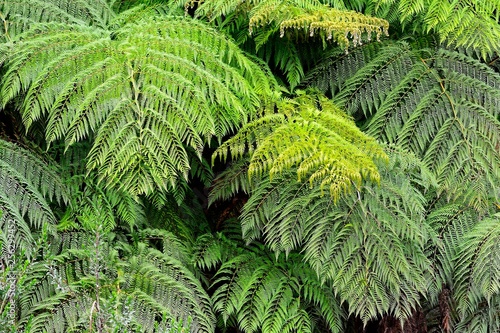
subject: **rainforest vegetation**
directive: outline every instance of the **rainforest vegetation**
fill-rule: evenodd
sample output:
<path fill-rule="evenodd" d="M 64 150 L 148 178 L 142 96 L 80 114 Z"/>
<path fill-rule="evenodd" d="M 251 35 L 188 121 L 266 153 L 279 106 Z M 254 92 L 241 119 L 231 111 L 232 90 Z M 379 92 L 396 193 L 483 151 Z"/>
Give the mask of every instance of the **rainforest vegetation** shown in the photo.
<path fill-rule="evenodd" d="M 500 0 L 0 0 L 0 331 L 7 333 L 120 332 L 363 333 L 499 333 L 500 325 Z"/>

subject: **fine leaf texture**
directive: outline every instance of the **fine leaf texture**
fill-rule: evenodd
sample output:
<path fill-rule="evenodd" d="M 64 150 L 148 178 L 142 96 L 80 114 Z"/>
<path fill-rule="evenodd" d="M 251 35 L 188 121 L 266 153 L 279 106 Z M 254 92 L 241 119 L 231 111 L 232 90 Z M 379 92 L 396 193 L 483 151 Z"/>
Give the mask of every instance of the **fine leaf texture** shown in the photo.
<path fill-rule="evenodd" d="M 154 189 L 175 191 L 176 185 L 181 179 L 187 179 L 190 169 L 188 146 L 199 159 L 204 146 L 212 137 L 221 138 L 235 130 L 255 114 L 263 99 L 270 95 L 273 83 L 259 65 L 250 60 L 228 39 L 202 23 L 176 17 L 150 17 L 129 22 L 113 31 L 91 28 L 81 25 L 49 24 L 37 27 L 23 35 L 10 50 L 1 87 L 2 106 L 21 95 L 25 98 L 19 107 L 25 126 L 29 128 L 33 123 L 42 119 L 46 122 L 46 139 L 49 144 L 63 138 L 67 145 L 93 137 L 93 145 L 88 156 L 87 170 L 97 170 L 100 179 L 106 186 L 128 191 L 134 195 L 153 193 Z"/>

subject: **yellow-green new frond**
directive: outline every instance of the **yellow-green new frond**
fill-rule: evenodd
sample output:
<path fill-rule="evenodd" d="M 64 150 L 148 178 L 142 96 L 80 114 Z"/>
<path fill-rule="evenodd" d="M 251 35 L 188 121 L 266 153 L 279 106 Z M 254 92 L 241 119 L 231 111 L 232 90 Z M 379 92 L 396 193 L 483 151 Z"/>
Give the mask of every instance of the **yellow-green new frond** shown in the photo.
<path fill-rule="evenodd" d="M 336 201 L 341 194 L 350 190 L 353 183 L 360 185 L 363 179 L 379 181 L 379 174 L 373 159 L 386 159 L 385 153 L 374 139 L 362 133 L 350 118 L 331 102 L 322 96 L 304 94 L 293 100 L 284 100 L 278 104 L 279 113 L 265 116 L 247 125 L 232 138 L 227 141 L 216 151 L 215 156 L 225 157 L 230 153 L 236 159 L 247 153 L 251 156 L 248 168 L 248 177 L 262 177 L 268 173 L 271 178 L 296 167 L 298 181 L 308 180 L 311 186 L 320 183 L 322 189 L 328 190 Z"/>
<path fill-rule="evenodd" d="M 288 31 L 295 36 L 311 37 L 318 35 L 324 40 L 333 40 L 347 48 L 351 43 L 355 46 L 361 44 L 363 40 L 370 40 L 374 34 L 378 40 L 382 34 L 387 34 L 388 24 L 385 20 L 342 9 L 332 8 L 317 1 L 290 0 L 284 1 L 270 0 L 248 1 L 235 1 L 205 0 L 206 1 L 195 1 L 198 6 L 196 14 L 213 19 L 220 17 L 224 17 L 241 12 L 248 12 L 249 34 L 256 34 L 257 47 L 262 46 L 273 32 L 280 31 L 280 36 L 284 37 Z M 184 4 L 189 7 L 194 6 L 194 1 L 189 1 Z"/>
<path fill-rule="evenodd" d="M 97 30 L 75 25 L 55 25 L 39 26 L 19 38 L 4 64 L 6 73 L 1 88 L 3 106 L 21 94 L 24 98 L 20 109 L 25 125 L 29 128 L 33 122 L 43 119 L 46 123 L 46 139 L 50 143 L 63 138 L 67 145 L 92 137 L 94 142 L 88 157 L 87 170 L 98 170 L 100 179 L 105 185 L 128 191 L 135 195 L 152 193 L 154 189 L 174 190 L 179 178 L 188 179 L 191 155 L 187 153 L 188 146 L 199 159 L 204 146 L 213 137 L 220 139 L 254 117 L 261 103 L 268 103 L 276 84 L 258 64 L 249 59 L 228 38 L 202 23 L 182 18 L 161 16 L 147 18 L 129 23 L 113 31 Z"/>

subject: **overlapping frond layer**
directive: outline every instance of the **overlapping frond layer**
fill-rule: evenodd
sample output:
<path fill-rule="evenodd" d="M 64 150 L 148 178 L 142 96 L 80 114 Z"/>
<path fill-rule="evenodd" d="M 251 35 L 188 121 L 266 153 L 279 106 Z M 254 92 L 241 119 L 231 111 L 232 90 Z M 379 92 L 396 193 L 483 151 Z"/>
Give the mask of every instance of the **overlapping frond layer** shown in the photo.
<path fill-rule="evenodd" d="M 0 25 L 0 41 L 6 41 L 11 40 L 22 32 L 27 30 L 34 24 L 39 23 L 56 22 L 92 26 L 104 28 L 115 15 L 109 4 L 110 1 L 102 0 L 2 0 L 0 3 L 0 20 L 3 24 Z"/>
<path fill-rule="evenodd" d="M 10 54 L 4 68 L 6 72 L 1 88 L 2 106 L 22 94 L 24 98 L 20 110 L 27 127 L 39 119 L 46 119 L 46 139 L 50 143 L 63 138 L 67 145 L 92 137 L 94 142 L 88 158 L 87 170 L 97 170 L 101 180 L 107 185 L 126 190 L 135 195 L 152 192 L 157 188 L 165 190 L 174 188 L 179 178 L 187 178 L 191 166 L 186 146 L 191 148 L 199 158 L 204 145 L 214 136 L 220 139 L 254 116 L 262 101 L 270 96 L 273 83 L 259 65 L 251 61 L 228 39 L 202 23 L 176 17 L 149 17 L 143 20 L 130 23 L 112 32 L 73 25 L 56 25 L 40 26 L 22 37 Z"/>
<path fill-rule="evenodd" d="M 303 43 L 308 40 L 322 40 L 323 46 L 330 41 L 334 41 L 346 49 L 350 46 L 355 46 L 387 33 L 388 27 L 387 21 L 345 9 L 333 8 L 316 0 L 290 0 L 282 1 L 272 0 L 232 1 L 212 0 L 171 0 L 172 5 L 183 6 L 187 9 L 196 7 L 195 15 L 213 21 L 222 22 L 221 27 L 242 43 L 251 35 L 256 48 L 264 59 L 272 58 L 274 63 L 286 76 L 292 88 L 298 85 L 303 77 L 304 51 L 307 47 Z M 244 33 L 247 28 L 249 33 Z"/>
<path fill-rule="evenodd" d="M 33 234 L 35 230 L 48 232 L 52 231 L 56 220 L 49 205 L 52 200 L 62 202 L 68 202 L 68 194 L 55 168 L 47 163 L 39 156 L 14 144 L 0 140 L 0 227 L 3 237 L 10 238 L 10 242 L 19 250 L 23 251 L 28 256 L 32 255 L 34 241 Z M 4 247 L 9 242 L 2 242 Z"/>
<path fill-rule="evenodd" d="M 412 154 L 389 148 L 391 160 L 388 165 L 381 164 L 381 184 L 367 182 L 359 187 L 351 195 L 343 196 L 336 204 L 331 196 L 324 196 L 320 184 L 310 185 L 308 181 L 297 181 L 294 170 L 277 174 L 272 178 L 264 177 L 255 183 L 241 215 L 244 240 L 248 242 L 261 239 L 278 255 L 283 252 L 288 255 L 299 249 L 303 251 L 305 260 L 324 282 L 331 283 L 333 290 L 348 306 L 349 312 L 358 315 L 365 323 L 381 314 L 391 314 L 403 321 L 411 315 L 412 311 L 419 303 L 420 295 L 427 293 L 427 279 L 430 263 L 424 252 L 426 243 L 434 235 L 434 231 L 424 223 L 426 199 L 421 191 L 437 184 L 429 170 Z"/>
<path fill-rule="evenodd" d="M 459 247 L 459 252 L 455 259 L 456 270 L 455 275 L 455 298 L 461 321 L 457 326 L 470 332 L 494 332 L 500 330 L 500 214 L 489 217 L 478 222 L 472 230 L 465 235 Z"/>
<path fill-rule="evenodd" d="M 147 299 L 149 309 L 165 313 L 170 317 L 182 322 L 190 332 L 214 332 L 215 320 L 212 308 L 212 301 L 203 288 L 199 280 L 186 267 L 183 263 L 174 257 L 156 250 L 144 248 L 145 253 L 139 253 L 127 259 L 128 265 L 125 269 L 124 283 L 122 287 L 138 297 Z M 169 245 L 180 245 L 180 241 Z M 138 317 L 139 322 L 144 320 Z"/>
<path fill-rule="evenodd" d="M 462 54 L 441 49 L 414 49 L 408 44 L 387 42 L 385 46 L 376 45 L 359 48 L 343 58 L 325 62 L 321 68 L 329 68 L 324 75 L 316 71 L 311 74 L 309 82 L 333 93 L 336 102 L 346 107 L 351 114 L 364 114 L 368 119 L 364 127 L 367 133 L 383 141 L 395 143 L 416 153 L 437 176 L 441 185 L 452 193 L 460 190 L 460 186 L 468 180 L 489 183 L 492 188 L 498 183 L 500 175 L 500 122 L 498 117 L 500 108 L 500 75 L 480 62 Z M 487 193 L 483 191 L 479 197 L 486 197 Z"/>
<path fill-rule="evenodd" d="M 345 113 L 324 96 L 312 93 L 302 95 L 292 100 L 282 100 L 277 106 L 279 113 L 269 114 L 246 125 L 233 137 L 224 143 L 214 154 L 214 158 L 219 156 L 226 160 L 228 155 L 238 159 L 248 153 L 250 157 L 248 168 L 248 177 L 261 177 L 268 174 L 271 179 L 295 167 L 298 181 L 308 180 L 311 186 L 319 183 L 321 189 L 328 189 L 332 197 L 337 200 L 341 194 L 350 190 L 353 183 L 360 185 L 363 179 L 379 181 L 379 175 L 374 159 L 386 159 L 386 154 L 374 139 L 362 133 Z"/>
<path fill-rule="evenodd" d="M 215 310 L 220 313 L 224 322 L 234 319 L 240 330 L 246 333 L 261 332 L 278 333 L 307 332 L 342 332 L 344 315 L 339 302 L 329 285 L 320 283 L 315 272 L 301 260 L 302 256 L 294 255 L 286 260 L 282 257 L 274 260 L 271 253 L 265 250 L 263 246 L 251 247 L 246 251 L 221 235 L 205 235 L 200 238 L 195 251 L 195 263 L 202 268 L 218 267 L 212 283 L 214 290 L 213 296 Z"/>
<path fill-rule="evenodd" d="M 214 332 L 215 321 L 210 298 L 203 289 L 199 281 L 187 267 L 187 251 L 180 240 L 168 232 L 150 230 L 143 232 L 144 242 L 140 240 L 132 244 L 120 242 L 109 234 L 92 233 L 88 231 L 61 232 L 59 239 L 52 239 L 50 256 L 44 261 L 32 264 L 29 268 L 27 286 L 19 301 L 21 306 L 19 327 L 30 327 L 30 332 L 49 332 L 54 333 L 102 328 L 111 331 L 142 332 L 158 332 L 159 327 L 171 327 L 173 332 Z M 163 241 L 166 251 L 156 250 L 147 240 L 150 236 Z M 171 251 L 174 247 L 184 251 L 184 259 Z M 93 221 L 97 226 L 100 221 Z"/>
<path fill-rule="evenodd" d="M 449 45 L 462 46 L 476 50 L 484 57 L 499 51 L 498 41 L 500 37 L 499 15 L 500 9 L 500 1 L 496 0 L 460 0 L 456 1 L 446 0 L 424 0 L 408 1 L 378 0 L 374 2 L 381 6 L 374 13 L 383 15 L 385 7 L 391 6 L 397 14 L 396 18 L 402 23 L 412 29 L 426 33 L 432 31 L 438 34 L 441 40 Z M 384 13 L 394 12 L 389 10 Z M 389 18 L 382 15 L 381 17 Z"/>

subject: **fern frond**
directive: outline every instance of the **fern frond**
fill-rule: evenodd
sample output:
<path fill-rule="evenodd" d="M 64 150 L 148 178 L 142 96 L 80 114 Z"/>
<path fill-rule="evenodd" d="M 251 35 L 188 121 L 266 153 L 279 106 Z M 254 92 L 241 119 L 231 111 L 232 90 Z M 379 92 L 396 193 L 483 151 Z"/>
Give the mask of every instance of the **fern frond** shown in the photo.
<path fill-rule="evenodd" d="M 77 0 L 2 0 L 0 3 L 0 19 L 3 23 L 0 29 L 0 40 L 5 41 L 11 40 L 37 23 L 59 22 L 61 23 L 76 24 L 104 28 L 115 15 L 108 1 L 104 0 L 89 0 L 91 1 Z"/>
<path fill-rule="evenodd" d="M 419 160 L 410 154 L 396 150 L 392 150 L 389 166 L 380 166 L 381 178 L 380 186 L 370 183 L 360 186 L 356 192 L 341 198 L 336 205 L 330 196 L 322 196 L 321 185 L 308 186 L 307 182 L 298 182 L 293 179 L 293 172 L 283 173 L 271 180 L 268 176 L 257 183 L 242 213 L 242 226 L 244 239 L 248 242 L 261 238 L 276 253 L 289 254 L 302 247 L 305 260 L 325 282 L 331 283 L 333 290 L 348 307 L 350 312 L 359 316 L 364 322 L 383 314 L 390 314 L 403 321 L 410 316 L 412 311 L 419 303 L 420 297 L 427 289 L 427 274 L 430 263 L 424 252 L 424 246 L 428 240 L 434 237 L 434 231 L 424 224 L 425 204 L 426 200 L 421 191 L 436 184 L 431 174 Z"/>
<path fill-rule="evenodd" d="M 113 238 L 113 234 L 102 233 L 102 226 L 94 230 L 65 232 L 60 234 L 60 238 L 52 240 L 46 260 L 33 264 L 28 273 L 25 290 L 21 297 L 20 326 L 31 328 L 31 332 L 61 332 L 91 330 L 99 326 L 111 331 L 121 329 L 130 332 L 157 332 L 158 327 L 176 326 L 179 332 L 213 332 L 215 323 L 211 301 L 198 280 L 188 267 L 189 263 L 189 250 L 180 240 L 170 233 L 158 230 L 144 230 L 137 241 L 124 243 Z M 157 238 L 162 238 L 163 250 L 156 249 L 151 244 L 157 244 Z"/>
<path fill-rule="evenodd" d="M 5 65 L 6 71 L 1 89 L 3 106 L 18 95 L 25 95 L 21 111 L 26 127 L 40 119 L 47 119 L 46 138 L 49 143 L 64 138 L 67 145 L 95 136 L 88 158 L 87 171 L 97 170 L 101 181 L 107 186 L 125 190 L 135 195 L 152 193 L 154 189 L 173 190 L 180 179 L 187 179 L 191 166 L 186 147 L 193 150 L 199 159 L 204 145 L 213 136 L 220 139 L 254 116 L 261 103 L 270 97 L 275 84 L 259 66 L 245 56 L 230 40 L 200 22 L 172 17 L 149 17 L 125 25 L 113 31 L 97 30 L 75 25 L 55 25 L 42 26 L 22 37 Z"/>
<path fill-rule="evenodd" d="M 35 154 L 14 144 L 0 140 L 0 230 L 6 235 L 12 232 L 15 247 L 29 257 L 33 254 L 35 239 L 34 233 L 38 232 L 53 233 L 56 219 L 49 204 L 52 200 L 62 203 L 68 203 L 69 196 L 55 166 L 48 163 L 42 157 Z"/>
<path fill-rule="evenodd" d="M 279 113 L 267 115 L 245 126 L 233 137 L 220 146 L 213 156 L 225 158 L 230 154 L 235 158 L 239 158 L 246 153 L 250 153 L 250 161 L 248 167 L 248 174 L 250 178 L 254 177 L 259 178 L 267 174 L 272 178 L 296 166 L 298 182 L 306 179 L 313 185 L 319 183 L 322 189 L 328 189 L 334 200 L 338 199 L 341 193 L 350 191 L 352 183 L 360 184 L 363 179 L 379 180 L 378 170 L 372 159 L 384 159 L 386 155 L 376 141 L 360 132 L 353 122 L 337 107 L 323 96 L 312 94 L 305 94 L 293 100 L 284 100 L 278 104 Z"/>
<path fill-rule="evenodd" d="M 498 117 L 500 102 L 500 76 L 487 66 L 466 55 L 439 48 L 435 50 L 415 48 L 407 44 L 388 42 L 385 47 L 375 46 L 357 50 L 338 61 L 325 63 L 321 68 L 330 63 L 328 82 L 319 84 L 337 95 L 333 99 L 345 106 L 351 114 L 359 115 L 363 113 L 367 120 L 364 126 L 366 133 L 386 142 L 395 143 L 416 153 L 436 175 L 442 187 L 453 195 L 453 191 L 461 191 L 455 186 L 472 179 L 476 182 L 490 184 L 484 188 L 494 187 L 498 181 L 500 166 L 500 154 L 497 147 L 500 143 L 500 123 Z M 489 194 L 485 191 L 477 194 L 475 200 L 483 201 Z M 313 72 L 309 82 L 313 84 L 325 76 L 313 77 L 318 72 Z M 333 80 L 341 77 L 346 79 L 339 85 Z"/>
<path fill-rule="evenodd" d="M 463 237 L 455 263 L 457 265 L 455 277 L 455 297 L 458 304 L 457 305 L 462 320 L 475 313 L 479 307 L 485 306 L 492 309 L 484 311 L 498 314 L 500 311 L 498 300 L 500 296 L 500 229 L 499 216 L 498 215 L 479 221 L 476 225 L 468 234 Z M 499 320 L 493 320 L 487 324 L 492 332 L 499 328 Z"/>
<path fill-rule="evenodd" d="M 313 270 L 301 262 L 301 257 L 296 255 L 288 261 L 282 257 L 275 260 L 262 248 L 253 247 L 247 251 L 237 254 L 223 262 L 214 277 L 213 285 L 216 289 L 213 296 L 216 310 L 221 313 L 223 320 L 227 322 L 234 317 L 239 328 L 245 332 L 319 332 L 319 321 L 326 322 L 326 329 L 321 332 L 342 332 L 342 320 L 344 316 L 337 299 L 328 285 L 321 284 Z M 207 250 L 206 255 L 210 255 Z"/>
<path fill-rule="evenodd" d="M 388 23 L 384 20 L 345 9 L 345 6 L 335 6 L 331 7 L 317 0 L 291 0 L 283 1 L 269 0 L 247 1 L 243 2 L 234 0 L 228 1 L 213 0 L 193 1 L 176 1 L 172 0 L 170 5 L 184 7 L 186 11 L 190 8 L 195 8 L 195 17 L 204 18 L 215 23 L 239 42 L 251 49 L 255 48 L 259 56 L 269 62 L 284 73 L 291 88 L 295 88 L 302 80 L 307 61 L 312 61 L 306 50 L 321 48 L 320 43 L 325 47 L 328 42 L 335 42 L 346 50 L 351 45 L 355 46 L 387 33 Z"/>
<path fill-rule="evenodd" d="M 250 34 L 259 29 L 264 28 L 266 35 L 280 30 L 281 37 L 285 36 L 285 31 L 292 30 L 294 34 L 301 34 L 305 36 L 319 34 L 326 40 L 332 39 L 344 46 L 348 46 L 351 40 L 355 46 L 365 38 L 370 39 L 373 33 L 379 38 L 382 33 L 387 33 L 388 24 L 383 20 L 343 9 L 332 8 L 317 1 L 302 1 L 298 0 L 284 1 L 267 0 L 263 1 L 256 1 L 242 3 L 237 1 L 195 1 L 199 4 L 196 12 L 198 16 L 207 17 L 212 19 L 237 12 L 248 11 L 249 29 Z M 195 2 L 189 1 L 184 4 L 191 7 Z M 263 45 L 266 41 L 266 37 L 256 45 Z"/>
<path fill-rule="evenodd" d="M 500 35 L 500 28 L 498 24 L 498 12 L 500 8 L 500 1 L 496 0 L 488 1 L 475 0 L 471 1 L 460 0 L 456 1 L 444 0 L 414 0 L 410 1 L 376 0 L 377 5 L 390 5 L 397 10 L 398 15 L 397 19 L 402 23 L 412 29 L 425 33 L 432 31 L 438 34 L 442 42 L 450 46 L 464 47 L 478 51 L 483 58 L 500 51 L 496 42 Z M 375 15 L 389 19 L 380 9 Z"/>

